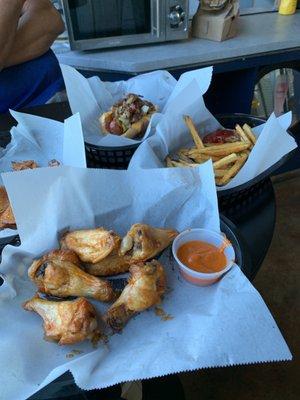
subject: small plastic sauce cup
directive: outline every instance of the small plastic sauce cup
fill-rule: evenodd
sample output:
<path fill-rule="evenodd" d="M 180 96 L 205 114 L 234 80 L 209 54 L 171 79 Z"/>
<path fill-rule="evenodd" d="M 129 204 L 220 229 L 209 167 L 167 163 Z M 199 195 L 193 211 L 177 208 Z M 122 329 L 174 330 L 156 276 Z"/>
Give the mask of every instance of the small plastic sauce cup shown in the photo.
<path fill-rule="evenodd" d="M 226 238 L 224 234 L 214 231 L 206 229 L 202 229 L 191 229 L 184 231 L 177 236 L 173 242 L 172 249 L 173 255 L 178 265 L 180 272 L 184 279 L 193 284 L 200 286 L 208 286 L 220 280 L 225 273 L 230 270 L 230 269 L 234 263 L 235 257 L 235 253 L 232 244 Z M 178 249 L 185 243 L 196 240 L 211 244 L 219 248 L 223 245 L 225 240 L 228 241 L 228 244 L 223 251 L 227 261 L 225 268 L 220 271 L 211 273 L 204 273 L 196 271 L 183 264 L 179 259 L 177 255 Z"/>

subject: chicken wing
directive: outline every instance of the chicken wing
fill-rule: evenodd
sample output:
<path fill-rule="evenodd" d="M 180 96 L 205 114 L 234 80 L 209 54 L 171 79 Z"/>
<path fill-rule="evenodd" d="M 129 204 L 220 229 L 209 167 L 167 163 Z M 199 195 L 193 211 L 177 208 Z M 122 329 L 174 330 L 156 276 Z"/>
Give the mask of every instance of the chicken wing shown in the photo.
<path fill-rule="evenodd" d="M 96 263 L 108 256 L 114 249 L 118 248 L 121 240 L 119 236 L 112 231 L 109 231 L 103 228 L 97 228 L 95 229 L 79 230 L 65 233 L 61 239 L 61 247 L 66 248 L 72 250 L 77 254 L 81 261 L 88 263 Z"/>
<path fill-rule="evenodd" d="M 9 205 L 7 209 L 0 215 L 0 229 L 6 228 L 15 229 L 16 229 L 16 223 L 15 219 L 11 206 Z"/>
<path fill-rule="evenodd" d="M 116 296 L 110 283 L 95 277 L 83 271 L 80 267 L 80 262 L 77 256 L 73 251 L 67 250 L 55 250 L 34 261 L 28 271 L 28 275 L 33 282 L 37 285 L 39 291 L 59 297 L 80 296 L 90 297 L 102 301 L 113 301 Z"/>
<path fill-rule="evenodd" d="M 26 160 L 24 161 L 15 161 L 11 162 L 12 166 L 12 169 L 15 171 L 19 171 L 29 169 L 34 169 L 38 168 L 38 167 L 37 163 L 33 160 Z"/>
<path fill-rule="evenodd" d="M 81 298 L 71 301 L 51 301 L 42 299 L 37 295 L 23 304 L 23 308 L 28 311 L 33 311 L 39 314 L 44 319 L 44 324 L 45 340 L 55 341 L 61 345 L 65 345 L 77 343 L 87 339 L 94 340 L 99 336 L 100 332 L 99 333 L 97 318 L 95 308 L 85 298 Z"/>
<path fill-rule="evenodd" d="M 115 275 L 123 273 L 128 272 L 130 264 L 130 256 L 123 256 L 119 255 L 119 248 L 116 248 L 113 252 L 104 259 L 94 264 L 89 263 L 85 265 L 85 270 L 89 273 L 93 275 L 100 276 L 108 276 Z"/>
<path fill-rule="evenodd" d="M 0 229 L 6 228 L 10 228 L 14 229 L 16 228 L 16 224 L 12 209 L 10 205 L 9 199 L 6 190 L 4 186 L 0 186 Z"/>
<path fill-rule="evenodd" d="M 122 293 L 115 303 L 111 306 L 107 312 L 105 319 L 108 325 L 115 331 L 121 331 L 122 329 L 130 318 L 137 313 L 147 309 L 159 303 L 166 289 L 166 278 L 164 270 L 161 264 L 157 260 L 153 260 L 145 264 L 137 264 L 130 267 L 131 276 L 127 284 Z"/>
<path fill-rule="evenodd" d="M 125 254 L 130 255 L 131 261 L 132 264 L 138 262 L 144 262 L 154 257 L 167 247 L 179 233 L 175 230 L 155 228 L 148 225 L 139 223 L 133 225 L 127 234 L 123 239 L 121 243 L 120 255 L 124 256 Z"/>

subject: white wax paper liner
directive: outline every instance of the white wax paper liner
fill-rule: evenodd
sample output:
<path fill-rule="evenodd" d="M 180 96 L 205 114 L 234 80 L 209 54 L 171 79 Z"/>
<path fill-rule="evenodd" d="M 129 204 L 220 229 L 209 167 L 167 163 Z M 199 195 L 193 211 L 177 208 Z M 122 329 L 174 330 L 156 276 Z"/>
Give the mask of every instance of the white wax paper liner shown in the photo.
<path fill-rule="evenodd" d="M 160 260 L 164 266 L 167 274 L 168 289 L 161 307 L 174 318 L 163 322 L 152 310 L 141 314 L 131 320 L 121 335 L 114 335 L 107 345 L 100 345 L 96 351 L 87 342 L 77 346 L 60 347 L 42 340 L 42 321 L 37 315 L 23 311 L 20 304 L 34 294 L 35 288 L 27 278 L 26 271 L 33 258 L 56 247 L 59 233 L 68 228 L 72 229 L 96 226 L 106 226 L 124 234 L 133 222 L 145 222 L 157 226 L 173 227 L 180 231 L 190 227 L 203 227 L 219 230 L 219 218 L 212 166 L 210 161 L 195 169 L 163 169 L 126 171 L 90 170 L 66 167 L 58 168 L 46 168 L 3 175 L 4 182 L 12 201 L 12 206 L 18 222 L 22 245 L 18 248 L 6 246 L 0 268 L 6 283 L 0 288 L 0 350 L 1 354 L 0 399 L 24 399 L 67 370 L 71 370 L 77 384 L 83 389 L 102 388 L 124 381 L 154 377 L 176 372 L 209 367 L 292 359 L 289 350 L 264 302 L 236 265 L 220 282 L 210 287 L 200 288 L 186 283 L 179 274 L 169 250 L 165 251 Z M 83 352 L 70 361 L 66 358 L 74 348 Z M 92 302 L 102 314 L 106 308 L 104 304 Z"/>
<path fill-rule="evenodd" d="M 70 117 L 63 123 L 54 120 L 19 112 L 11 111 L 11 114 L 19 124 L 10 131 L 12 137 L 11 141 L 1 153 L 0 164 L 0 173 L 12 171 L 12 161 L 34 160 L 40 166 L 44 167 L 48 166 L 48 162 L 53 159 L 57 160 L 63 165 L 78 167 L 86 167 L 85 150 L 81 122 L 79 114 Z M 17 230 L 8 229 L 0 230 L 0 238 L 6 238 L 17 234 Z M 3 184 L 0 176 L 0 185 Z"/>

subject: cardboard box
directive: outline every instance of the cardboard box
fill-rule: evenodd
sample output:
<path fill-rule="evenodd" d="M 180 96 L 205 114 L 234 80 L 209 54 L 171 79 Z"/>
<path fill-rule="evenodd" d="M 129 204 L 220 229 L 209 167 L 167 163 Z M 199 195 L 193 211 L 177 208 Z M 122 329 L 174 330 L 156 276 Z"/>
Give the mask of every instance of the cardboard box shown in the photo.
<path fill-rule="evenodd" d="M 212 12 L 201 9 L 200 5 L 198 9 L 192 20 L 192 36 L 194 37 L 208 39 L 216 41 L 223 41 L 236 36 L 237 32 L 237 21 L 239 14 L 239 2 L 236 0 L 234 0 L 229 2 L 227 6 L 223 10 Z"/>

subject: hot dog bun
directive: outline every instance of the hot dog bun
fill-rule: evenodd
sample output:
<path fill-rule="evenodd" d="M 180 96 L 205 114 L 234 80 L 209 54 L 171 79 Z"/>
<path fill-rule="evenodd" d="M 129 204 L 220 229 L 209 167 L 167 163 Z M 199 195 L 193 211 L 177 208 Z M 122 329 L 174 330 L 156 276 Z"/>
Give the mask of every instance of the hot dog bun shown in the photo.
<path fill-rule="evenodd" d="M 150 121 L 151 117 L 153 114 L 153 112 L 144 116 L 138 121 L 132 124 L 130 128 L 122 134 L 118 136 L 121 136 L 129 138 L 134 138 L 141 135 L 146 131 Z M 109 111 L 102 114 L 99 119 L 100 124 L 102 132 L 106 134 L 112 133 L 106 129 L 107 123 L 107 122 L 111 120 L 112 116 L 112 113 L 113 112 Z"/>
<path fill-rule="evenodd" d="M 153 113 L 143 116 L 139 121 L 138 121 L 131 125 L 131 126 L 122 136 L 124 137 L 131 138 L 131 139 L 141 135 L 145 133 L 149 124 L 151 117 Z"/>
<path fill-rule="evenodd" d="M 147 128 L 152 115 L 157 111 L 157 107 L 148 101 L 140 98 L 140 96 L 133 94 L 127 94 L 124 99 L 112 106 L 110 110 L 102 114 L 99 119 L 101 129 L 104 134 L 108 134 L 108 133 L 133 139 L 144 134 Z"/>
<path fill-rule="evenodd" d="M 107 122 L 111 120 L 113 113 L 110 111 L 104 113 L 100 116 L 99 120 L 102 132 L 105 134 L 109 134 L 110 132 L 106 129 L 107 123 Z"/>

